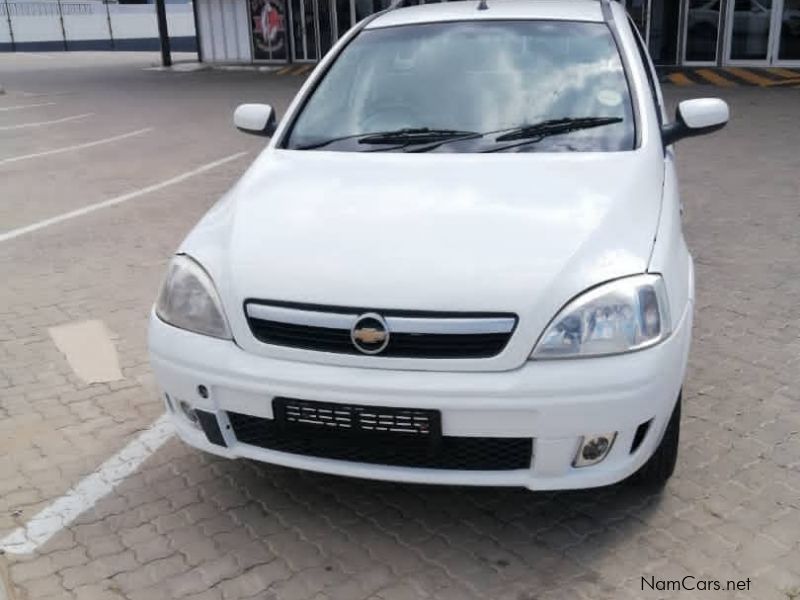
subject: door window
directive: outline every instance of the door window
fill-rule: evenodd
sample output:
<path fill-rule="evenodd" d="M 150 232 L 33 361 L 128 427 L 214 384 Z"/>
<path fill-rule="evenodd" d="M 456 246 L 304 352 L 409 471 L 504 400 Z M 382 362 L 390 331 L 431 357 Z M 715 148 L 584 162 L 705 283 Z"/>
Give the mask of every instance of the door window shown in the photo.
<path fill-rule="evenodd" d="M 692 62 L 715 62 L 717 55 L 717 43 L 719 34 L 720 12 L 720 0 L 689 0 L 689 5 L 687 17 L 687 27 L 685 53 L 685 60 Z"/>
<path fill-rule="evenodd" d="M 680 0 L 651 0 L 650 6 L 649 31 L 648 45 L 650 54 L 655 64 L 664 65 L 677 64 L 677 52 L 680 6 Z"/>
<path fill-rule="evenodd" d="M 792 60 L 796 61 L 800 60 L 800 0 L 784 0 L 783 8 L 780 26 L 780 35 L 778 56 L 779 60 Z"/>
<path fill-rule="evenodd" d="M 734 6 L 730 45 L 730 59 L 735 60 L 766 60 L 769 48 L 769 37 L 772 9 L 772 0 L 735 0 Z"/>

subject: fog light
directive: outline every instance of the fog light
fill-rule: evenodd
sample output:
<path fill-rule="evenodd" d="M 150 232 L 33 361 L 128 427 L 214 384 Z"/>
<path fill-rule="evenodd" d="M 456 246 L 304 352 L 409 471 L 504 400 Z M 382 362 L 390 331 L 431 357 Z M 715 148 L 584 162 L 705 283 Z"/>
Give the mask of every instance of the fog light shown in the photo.
<path fill-rule="evenodd" d="M 186 419 L 195 427 L 199 429 L 200 425 L 197 413 L 186 401 L 180 400 L 179 405 L 181 411 Z"/>
<path fill-rule="evenodd" d="M 573 466 L 578 467 L 590 466 L 600 462 L 606 457 L 610 450 L 616 437 L 616 431 L 611 433 L 593 434 L 582 437 Z"/>

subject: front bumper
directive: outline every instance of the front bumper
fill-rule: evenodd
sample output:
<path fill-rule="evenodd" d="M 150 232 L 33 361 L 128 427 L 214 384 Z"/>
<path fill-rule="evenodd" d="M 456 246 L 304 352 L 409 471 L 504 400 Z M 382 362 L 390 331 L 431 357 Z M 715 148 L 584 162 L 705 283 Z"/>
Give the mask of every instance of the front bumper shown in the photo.
<path fill-rule="evenodd" d="M 193 426 L 178 410 L 172 414 L 179 437 L 194 447 L 229 458 L 247 458 L 296 468 L 355 477 L 416 483 L 524 487 L 536 490 L 587 488 L 615 483 L 634 473 L 652 454 L 659 443 L 682 385 L 691 339 L 692 312 L 690 303 L 669 339 L 655 347 L 635 353 L 599 358 L 527 362 L 519 369 L 503 372 L 426 372 L 345 367 L 279 360 L 247 353 L 231 342 L 202 336 L 168 326 L 151 314 L 149 341 L 151 362 L 160 387 L 175 402 L 181 400 L 218 417 L 225 446 L 210 443 L 203 431 Z M 229 426 L 228 412 L 272 419 L 272 398 L 279 396 L 306 400 L 365 405 L 440 410 L 443 436 L 512 438 L 533 438 L 533 456 L 529 468 L 498 471 L 455 470 L 389 466 L 328 459 L 266 449 L 239 442 Z M 617 431 L 617 436 L 607 457 L 596 465 L 578 468 L 572 466 L 582 435 Z M 634 452 L 630 452 L 638 426 L 650 420 L 648 434 Z M 201 384 L 209 391 L 204 398 L 197 391 Z"/>

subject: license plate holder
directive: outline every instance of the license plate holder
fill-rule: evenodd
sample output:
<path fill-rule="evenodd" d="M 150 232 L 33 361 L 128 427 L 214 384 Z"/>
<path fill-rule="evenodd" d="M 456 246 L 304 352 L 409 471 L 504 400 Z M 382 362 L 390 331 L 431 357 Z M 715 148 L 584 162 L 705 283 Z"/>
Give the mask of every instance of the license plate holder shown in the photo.
<path fill-rule="evenodd" d="M 439 410 L 377 406 L 311 401 L 280 397 L 275 397 L 272 402 L 275 424 L 285 430 L 348 437 L 380 438 L 395 440 L 415 440 L 420 443 L 428 444 L 432 447 L 438 446 L 441 436 L 441 414 Z"/>

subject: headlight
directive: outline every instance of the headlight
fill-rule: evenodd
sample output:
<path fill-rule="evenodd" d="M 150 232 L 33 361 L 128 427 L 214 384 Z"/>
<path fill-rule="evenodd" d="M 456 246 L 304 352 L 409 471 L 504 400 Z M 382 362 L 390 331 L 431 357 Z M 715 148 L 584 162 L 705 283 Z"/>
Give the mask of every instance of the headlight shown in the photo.
<path fill-rule="evenodd" d="M 565 306 L 549 325 L 532 353 L 531 358 L 540 359 L 596 356 L 623 353 L 648 347 L 658 343 L 669 335 L 671 326 L 666 293 L 662 278 L 658 275 L 639 275 L 606 283 L 587 291 Z"/>
<path fill-rule="evenodd" d="M 197 262 L 185 255 L 176 255 L 171 261 L 154 309 L 159 318 L 168 324 L 200 334 L 226 339 L 232 338 L 219 298 L 211 278 Z"/>

